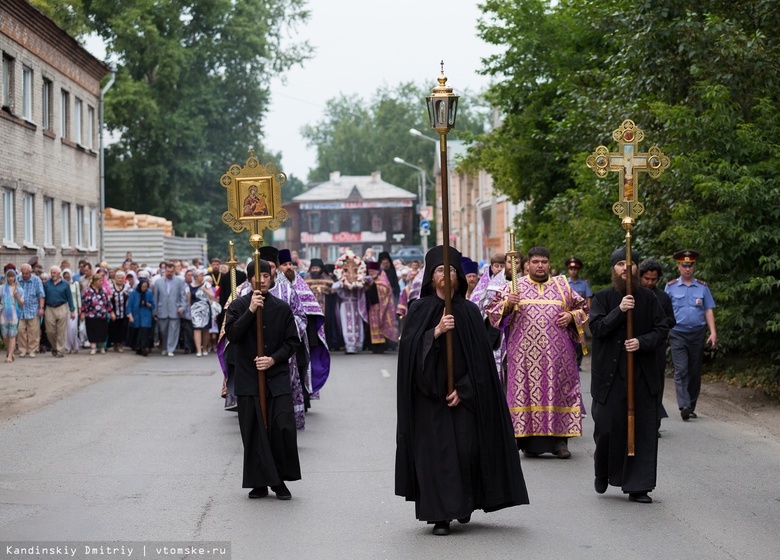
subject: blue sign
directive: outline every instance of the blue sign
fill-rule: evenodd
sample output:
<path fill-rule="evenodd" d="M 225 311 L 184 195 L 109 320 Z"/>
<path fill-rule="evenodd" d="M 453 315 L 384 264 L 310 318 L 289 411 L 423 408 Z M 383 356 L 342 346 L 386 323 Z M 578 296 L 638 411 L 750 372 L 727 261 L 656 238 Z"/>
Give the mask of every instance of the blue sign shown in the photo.
<path fill-rule="evenodd" d="M 428 220 L 421 220 L 419 225 L 421 229 L 430 229 L 430 221 Z"/>

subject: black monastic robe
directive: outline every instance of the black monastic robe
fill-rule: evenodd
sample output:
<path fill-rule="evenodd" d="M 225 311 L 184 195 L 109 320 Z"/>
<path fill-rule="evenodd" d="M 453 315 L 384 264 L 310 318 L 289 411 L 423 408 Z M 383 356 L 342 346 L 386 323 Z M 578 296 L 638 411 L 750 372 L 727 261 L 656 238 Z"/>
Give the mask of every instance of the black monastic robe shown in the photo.
<path fill-rule="evenodd" d="M 258 373 L 254 360 L 257 355 L 256 315 L 249 310 L 252 291 L 230 303 L 226 313 L 225 333 L 233 350 L 232 356 L 235 363 L 235 388 L 238 405 L 239 423 L 244 446 L 243 488 L 252 488 L 278 485 L 283 481 L 299 480 L 301 476 L 297 445 L 297 435 L 289 375 L 289 359 L 296 351 L 300 343 L 293 315 L 289 305 L 269 293 L 264 294 L 263 323 L 264 355 L 274 358 L 275 364 L 266 371 L 267 430 L 263 425 L 259 397 Z"/>
<path fill-rule="evenodd" d="M 397 407 L 398 411 L 395 494 L 415 502 L 417 519 L 432 522 L 464 518 L 478 508 L 488 512 L 529 502 L 508 411 L 481 315 L 476 305 L 457 294 L 452 298 L 452 313 L 455 319 L 453 338 L 455 387 L 461 400 L 458 406 L 450 408 L 446 402 L 446 370 L 445 335 L 434 340 L 434 329 L 443 315 L 444 301 L 434 294 L 422 298 L 410 306 L 399 350 Z"/>
<path fill-rule="evenodd" d="M 657 426 L 658 419 L 657 396 L 660 389 L 656 352 L 657 347 L 665 341 L 668 332 L 667 321 L 658 299 L 648 290 L 637 286 L 634 290 L 635 307 L 633 313 L 634 338 L 638 339 L 641 347 L 634 354 L 635 446 L 635 457 L 627 456 L 627 353 L 624 346 L 626 339 L 626 314 L 618 308 L 624 296 L 612 287 L 597 292 L 593 297 L 589 322 L 592 335 L 591 393 L 594 400 L 592 412 L 595 424 L 594 437 L 596 448 L 594 456 L 596 478 L 608 481 L 610 485 L 620 486 L 625 493 L 652 492 L 656 484 L 657 453 L 658 449 Z"/>

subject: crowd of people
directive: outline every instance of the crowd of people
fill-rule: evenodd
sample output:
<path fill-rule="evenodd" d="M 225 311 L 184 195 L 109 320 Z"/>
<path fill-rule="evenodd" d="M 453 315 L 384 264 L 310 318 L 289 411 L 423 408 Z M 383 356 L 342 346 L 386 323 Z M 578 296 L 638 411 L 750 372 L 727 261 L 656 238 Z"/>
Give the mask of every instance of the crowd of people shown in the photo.
<path fill-rule="evenodd" d="M 680 276 L 657 289 L 663 270 L 657 261 L 628 258 L 624 247 L 611 254 L 612 284 L 594 294 L 580 274 L 583 263 L 574 256 L 564 262 L 569 276 L 555 274 L 547 248 L 493 255 L 489 262 L 477 263 L 449 247 L 451 307 L 445 308 L 444 247 L 429 250 L 424 263 L 393 261 L 388 253 L 357 255 L 348 250 L 332 265 L 314 257 L 307 265 L 292 250 L 260 247 L 260 261 L 237 266 L 234 292 L 229 267 L 215 257 L 207 270 L 198 262 L 162 262 L 156 271 L 135 263 L 129 253 L 121 268 L 81 261 L 75 275 L 66 261 L 45 274 L 35 259 L 18 267 L 7 263 L 0 285 L 0 325 L 8 361 L 50 350 L 56 358 L 88 347 L 91 354 L 130 347 L 145 357 L 156 344 L 165 357 L 180 350 L 202 356 L 216 351 L 223 374 L 224 409 L 237 412 L 244 449 L 243 485 L 252 499 L 267 497 L 269 487 L 282 501 L 292 497 L 284 482 L 301 479 L 296 432 L 305 428 L 306 413 L 330 376 L 330 352 L 379 354 L 398 349 L 398 414 L 395 493 L 415 502 L 417 518 L 434 525 L 433 534 L 447 535 L 453 520 L 468 524 L 473 510 L 492 511 L 529 502 L 517 451 L 529 459 L 548 453 L 565 460 L 572 456 L 567 440 L 582 435 L 582 420 L 587 414 L 580 384 L 581 357 L 587 353 L 586 328 L 592 335 L 591 389 L 594 424 L 594 488 L 599 494 L 616 485 L 632 502 L 652 503 L 661 419 L 668 416 L 663 404 L 667 341 L 671 341 L 678 409 L 684 422 L 696 418 L 703 348 L 717 345 L 713 298 L 706 284 L 692 275 L 698 253 L 687 249 L 674 254 Z M 628 407 L 628 377 L 632 376 L 633 402 Z"/>
<path fill-rule="evenodd" d="M 161 346 L 164 355 L 173 356 L 176 349 L 203 357 L 216 350 L 219 312 L 219 284 L 213 280 L 223 270 L 219 259 L 215 259 L 211 268 L 205 270 L 197 259 L 190 263 L 178 260 L 162 262 L 154 269 L 131 259 L 133 254 L 129 253 L 121 266 L 111 268 L 105 261 L 94 265 L 86 259 L 80 260 L 74 272 L 69 261 L 65 260 L 45 271 L 36 256 L 18 267 L 13 263 L 7 263 L 0 278 L 0 326 L 6 353 L 5 363 L 11 363 L 17 358 L 35 358 L 38 354 L 50 352 L 56 358 L 85 351 L 91 354 L 105 353 L 110 348 L 120 353 L 129 348 L 146 357 L 155 346 Z"/>

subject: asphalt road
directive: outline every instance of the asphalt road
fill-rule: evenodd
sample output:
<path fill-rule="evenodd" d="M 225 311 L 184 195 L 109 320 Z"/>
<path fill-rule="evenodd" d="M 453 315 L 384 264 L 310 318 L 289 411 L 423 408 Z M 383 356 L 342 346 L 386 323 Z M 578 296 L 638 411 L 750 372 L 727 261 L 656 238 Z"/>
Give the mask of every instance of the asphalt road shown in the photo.
<path fill-rule="evenodd" d="M 454 523 L 450 537 L 434 537 L 427 526 L 414 518 L 414 506 L 393 495 L 396 354 L 334 356 L 331 378 L 307 418 L 307 430 L 298 434 L 303 480 L 289 484 L 294 499 L 285 503 L 272 497 L 250 501 L 241 487 L 242 449 L 236 415 L 223 412 L 216 358 L 126 356 L 127 367 L 61 400 L 0 427 L 0 541 L 231 541 L 232 559 L 325 559 L 524 558 L 630 559 L 634 558 L 775 559 L 780 555 L 779 440 L 741 423 L 726 423 L 707 416 L 705 406 L 698 419 L 685 423 L 676 414 L 665 422 L 660 443 L 658 484 L 651 506 L 631 503 L 614 487 L 601 497 L 593 491 L 591 417 L 585 418 L 584 437 L 571 440 L 572 459 L 542 458 L 521 460 L 532 504 L 488 514 L 477 511 L 468 527 Z M 0 558 L 11 558 L 2 547 Z"/>

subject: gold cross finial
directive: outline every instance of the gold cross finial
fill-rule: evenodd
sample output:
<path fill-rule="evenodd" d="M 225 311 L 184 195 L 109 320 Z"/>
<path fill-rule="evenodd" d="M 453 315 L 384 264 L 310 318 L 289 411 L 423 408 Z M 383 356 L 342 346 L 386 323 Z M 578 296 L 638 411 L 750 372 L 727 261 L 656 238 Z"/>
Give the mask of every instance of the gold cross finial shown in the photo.
<path fill-rule="evenodd" d="M 250 157 L 254 157 L 254 149 L 249 149 L 248 152 L 250 156 Z"/>

